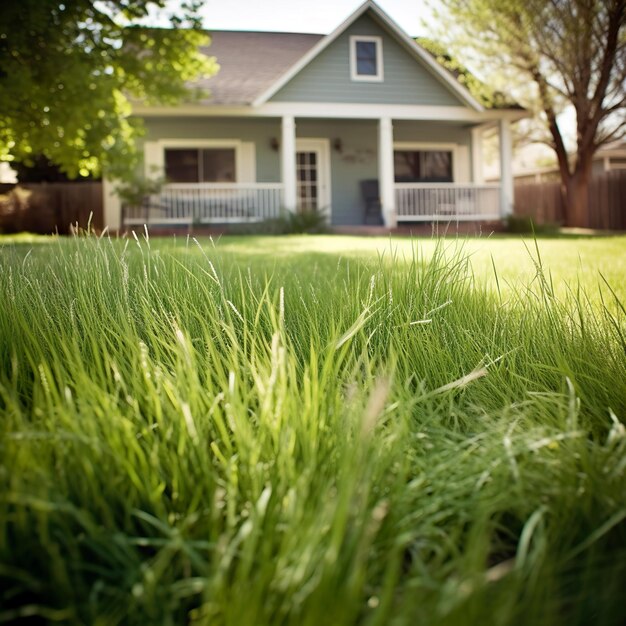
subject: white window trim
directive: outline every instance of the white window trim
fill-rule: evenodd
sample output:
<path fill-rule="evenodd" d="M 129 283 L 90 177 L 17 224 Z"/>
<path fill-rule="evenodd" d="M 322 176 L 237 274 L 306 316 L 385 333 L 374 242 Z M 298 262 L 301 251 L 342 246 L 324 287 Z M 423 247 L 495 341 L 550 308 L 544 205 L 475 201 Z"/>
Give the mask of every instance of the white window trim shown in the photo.
<path fill-rule="evenodd" d="M 236 179 L 233 183 L 238 183 L 244 180 L 244 167 L 242 155 L 242 141 L 233 139 L 217 140 L 193 139 L 162 139 L 157 142 L 160 151 L 163 175 L 165 172 L 165 150 L 170 148 L 177 149 L 183 149 L 188 148 L 192 149 L 215 148 L 235 149 L 235 167 Z"/>
<path fill-rule="evenodd" d="M 394 151 L 450 151 L 452 154 L 452 182 L 454 183 L 458 181 L 460 177 L 460 165 L 459 144 L 451 143 L 436 143 L 432 142 L 428 143 L 420 142 L 394 142 L 393 147 Z"/>
<path fill-rule="evenodd" d="M 352 81 L 373 82 L 383 82 L 384 78 L 383 71 L 383 44 L 382 37 L 376 36 L 365 36 L 355 35 L 350 37 L 350 68 Z M 376 75 L 361 75 L 357 73 L 357 59 L 356 48 L 358 42 L 374 42 L 376 45 Z"/>

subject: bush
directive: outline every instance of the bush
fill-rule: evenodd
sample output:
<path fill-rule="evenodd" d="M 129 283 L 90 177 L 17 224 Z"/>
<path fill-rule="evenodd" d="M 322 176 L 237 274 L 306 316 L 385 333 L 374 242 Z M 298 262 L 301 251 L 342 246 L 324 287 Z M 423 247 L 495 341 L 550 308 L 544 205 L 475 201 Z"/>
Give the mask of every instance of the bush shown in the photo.
<path fill-rule="evenodd" d="M 283 218 L 286 222 L 286 233 L 291 234 L 322 233 L 327 231 L 327 226 L 326 219 L 323 212 L 311 210 L 306 210 L 295 213 L 287 213 L 285 218 Z"/>
<path fill-rule="evenodd" d="M 279 217 L 250 225 L 247 224 L 238 229 L 229 228 L 232 233 L 235 229 L 238 233 L 245 234 L 265 234 L 276 235 L 299 234 L 320 234 L 329 231 L 324 212 L 322 211 L 307 210 L 294 213 L 283 208 Z"/>
<path fill-rule="evenodd" d="M 137 207 L 142 206 L 151 196 L 159 193 L 166 182 L 165 177 L 157 177 L 151 178 L 139 175 L 132 177 L 117 186 L 116 191 L 123 204 L 128 206 Z"/>
<path fill-rule="evenodd" d="M 517 234 L 554 234 L 558 232 L 559 228 L 558 224 L 549 223 L 539 224 L 535 223 L 531 216 L 519 215 L 511 215 L 507 217 L 506 224 L 506 232 Z"/>

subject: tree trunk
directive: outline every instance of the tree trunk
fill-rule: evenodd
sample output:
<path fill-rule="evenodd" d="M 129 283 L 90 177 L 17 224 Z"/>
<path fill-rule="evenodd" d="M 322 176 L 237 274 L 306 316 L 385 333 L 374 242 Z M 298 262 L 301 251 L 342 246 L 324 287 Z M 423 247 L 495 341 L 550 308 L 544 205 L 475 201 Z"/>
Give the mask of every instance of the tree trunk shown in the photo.
<path fill-rule="evenodd" d="M 593 208 L 589 206 L 588 196 L 589 184 L 591 176 L 591 164 L 580 167 L 576 167 L 573 173 L 570 174 L 564 182 L 564 191 L 565 226 L 584 228 L 589 228 L 591 223 L 589 210 Z"/>

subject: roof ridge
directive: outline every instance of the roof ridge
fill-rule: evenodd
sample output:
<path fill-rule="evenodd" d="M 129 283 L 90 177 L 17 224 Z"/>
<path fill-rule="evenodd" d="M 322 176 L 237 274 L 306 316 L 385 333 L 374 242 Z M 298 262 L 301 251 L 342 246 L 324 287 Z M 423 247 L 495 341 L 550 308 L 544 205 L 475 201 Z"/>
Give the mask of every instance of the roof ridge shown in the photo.
<path fill-rule="evenodd" d="M 255 34 L 282 35 L 295 35 L 312 36 L 323 37 L 327 35 L 323 33 L 300 32 L 292 31 L 278 31 L 242 29 L 204 29 L 209 35 L 213 33 L 232 33 Z"/>

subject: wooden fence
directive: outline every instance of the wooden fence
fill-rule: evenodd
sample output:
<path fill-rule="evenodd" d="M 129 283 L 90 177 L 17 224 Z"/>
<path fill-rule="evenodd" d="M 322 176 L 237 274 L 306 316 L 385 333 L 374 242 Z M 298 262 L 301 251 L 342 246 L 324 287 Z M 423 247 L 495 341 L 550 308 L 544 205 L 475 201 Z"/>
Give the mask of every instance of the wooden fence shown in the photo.
<path fill-rule="evenodd" d="M 588 192 L 589 204 L 586 226 L 590 228 L 604 230 L 626 230 L 626 170 L 616 170 L 594 175 L 590 183 Z M 515 189 L 515 215 L 531 217 L 537 224 L 565 224 L 565 213 L 560 182 L 545 182 L 534 184 L 516 184 Z"/>
<path fill-rule="evenodd" d="M 56 232 L 66 235 L 76 223 L 81 228 L 86 228 L 91 215 L 91 227 L 99 231 L 103 226 L 103 199 L 101 182 L 72 182 L 68 183 L 29 183 L 17 185 L 7 184 L 0 184 L 0 232 L 15 232 L 26 231 L 45 234 Z"/>

